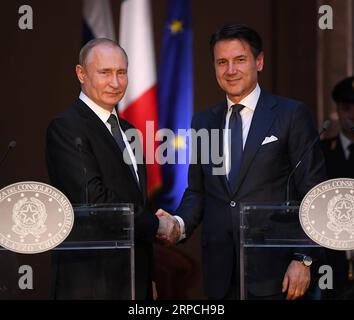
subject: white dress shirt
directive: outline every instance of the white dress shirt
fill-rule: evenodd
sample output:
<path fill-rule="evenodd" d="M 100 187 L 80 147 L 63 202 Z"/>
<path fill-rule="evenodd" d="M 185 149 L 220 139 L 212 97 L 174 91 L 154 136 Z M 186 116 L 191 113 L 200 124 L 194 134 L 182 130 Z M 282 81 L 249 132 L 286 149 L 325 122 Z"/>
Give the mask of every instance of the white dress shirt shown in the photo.
<path fill-rule="evenodd" d="M 245 106 L 240 113 L 242 120 L 242 127 L 243 145 L 244 149 L 248 135 L 254 113 L 260 96 L 261 90 L 257 82 L 255 89 L 247 96 L 238 103 Z M 224 156 L 225 160 L 226 172 L 230 172 L 230 157 L 228 141 L 228 136 L 229 122 L 232 112 L 231 106 L 235 104 L 227 97 L 227 104 L 228 110 L 226 116 L 225 127 L 223 139 L 223 146 Z M 186 237 L 185 231 L 185 227 L 183 219 L 179 216 L 175 216 L 180 226 L 181 234 L 180 241 Z"/>
<path fill-rule="evenodd" d="M 79 98 L 81 100 L 94 112 L 105 125 L 112 135 L 111 126 L 108 122 L 108 120 L 111 114 L 109 111 L 103 108 L 98 105 L 88 97 L 81 91 Z M 122 134 L 123 140 L 131 160 L 132 165 L 133 165 L 137 180 L 138 182 L 139 180 L 137 162 L 131 147 L 123 130 L 122 130 L 120 125 L 118 116 L 115 108 L 113 108 L 112 114 L 116 116 L 117 118 L 119 127 Z"/>

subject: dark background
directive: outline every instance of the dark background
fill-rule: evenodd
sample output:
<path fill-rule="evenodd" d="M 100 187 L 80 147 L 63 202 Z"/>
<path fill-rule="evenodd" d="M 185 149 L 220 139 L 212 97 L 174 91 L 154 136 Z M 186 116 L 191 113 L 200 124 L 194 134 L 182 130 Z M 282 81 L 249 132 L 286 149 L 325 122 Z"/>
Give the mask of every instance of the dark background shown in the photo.
<path fill-rule="evenodd" d="M 27 1 L 7 0 L 0 3 L 0 57 L 1 65 L 0 86 L 1 90 L 0 105 L 0 156 L 5 151 L 10 140 L 17 140 L 17 146 L 0 168 L 0 188 L 18 181 L 34 180 L 48 183 L 44 157 L 45 131 L 50 120 L 57 113 L 66 109 L 79 94 L 79 86 L 74 70 L 81 44 L 81 1 L 63 0 L 59 1 L 31 0 Z M 226 22 L 236 22 L 245 23 L 258 30 L 264 40 L 265 66 L 260 78 L 260 83 L 263 88 L 276 94 L 288 96 L 303 101 L 311 108 L 316 124 L 321 123 L 325 117 L 336 117 L 333 113 L 333 104 L 330 100 L 330 89 L 334 83 L 352 72 L 352 45 L 346 40 L 348 32 L 352 34 L 353 1 L 325 1 L 333 6 L 334 18 L 334 29 L 321 31 L 318 27 L 318 9 L 323 1 L 309 0 L 249 0 L 245 1 L 229 0 L 208 1 L 192 0 L 192 17 L 194 49 L 194 110 L 201 110 L 223 99 L 224 95 L 217 85 L 210 57 L 208 44 L 210 35 Z M 194 269 L 196 276 L 186 292 L 186 298 L 203 298 L 201 287 L 199 237 L 198 231 L 187 244 L 180 245 L 177 250 L 192 258 L 196 263 Z M 167 0 L 152 0 L 152 6 L 157 68 L 159 64 L 160 41 L 166 12 Z M 31 5 L 34 15 L 33 30 L 20 30 L 18 26 L 19 7 L 24 4 Z M 120 1 L 111 1 L 118 36 Z"/>

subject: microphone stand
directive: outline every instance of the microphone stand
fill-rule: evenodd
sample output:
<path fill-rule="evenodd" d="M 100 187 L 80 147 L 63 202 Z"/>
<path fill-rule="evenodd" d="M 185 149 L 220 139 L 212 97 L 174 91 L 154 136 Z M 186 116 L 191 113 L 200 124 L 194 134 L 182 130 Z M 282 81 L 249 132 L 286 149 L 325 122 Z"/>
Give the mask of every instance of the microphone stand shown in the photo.
<path fill-rule="evenodd" d="M 287 206 L 291 206 L 292 204 L 290 200 L 290 182 L 292 177 L 304 159 L 308 154 L 308 153 L 320 139 L 321 135 L 329 128 L 331 124 L 330 120 L 326 120 L 323 124 L 322 128 L 320 132 L 316 137 L 311 144 L 305 151 L 302 155 L 300 159 L 290 173 L 288 177 L 287 183 L 286 196 L 286 200 L 285 205 Z"/>
<path fill-rule="evenodd" d="M 88 208 L 89 202 L 88 183 L 87 174 L 87 169 L 84 162 L 82 154 L 82 141 L 80 137 L 78 137 L 75 139 L 75 143 L 77 148 L 79 152 L 81 162 L 84 174 L 84 178 L 85 194 L 85 204 Z"/>

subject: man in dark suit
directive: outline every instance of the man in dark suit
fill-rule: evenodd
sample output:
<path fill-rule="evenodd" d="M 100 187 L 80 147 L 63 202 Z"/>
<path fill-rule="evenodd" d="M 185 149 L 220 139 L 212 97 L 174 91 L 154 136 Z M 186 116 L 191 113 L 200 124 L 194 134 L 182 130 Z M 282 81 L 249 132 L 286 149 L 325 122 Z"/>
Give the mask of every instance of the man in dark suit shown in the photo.
<path fill-rule="evenodd" d="M 322 145 L 325 158 L 328 175 L 329 179 L 338 178 L 350 178 L 354 179 L 354 76 L 343 79 L 337 83 L 333 89 L 332 94 L 332 98 L 336 103 L 338 116 L 340 127 L 340 133 L 334 137 L 322 141 Z M 333 291 L 329 292 L 329 297 L 333 299 L 346 299 L 354 297 L 354 293 L 350 292 L 350 288 L 354 288 L 353 259 L 351 251 L 346 252 L 326 249 L 328 264 L 332 266 L 334 276 Z"/>
<path fill-rule="evenodd" d="M 47 167 L 52 184 L 63 192 L 72 203 L 84 203 L 86 190 L 85 181 L 87 181 L 88 200 L 89 204 L 134 203 L 135 245 L 135 269 L 136 299 L 151 298 L 153 265 L 152 248 L 156 232 L 160 229 L 169 227 L 168 220 L 160 220 L 146 209 L 147 196 L 145 167 L 134 154 L 125 134 L 126 130 L 133 128 L 130 124 L 117 116 L 117 104 L 124 96 L 128 83 L 127 71 L 128 59 L 123 49 L 116 43 L 107 39 L 96 39 L 87 43 L 81 50 L 76 71 L 82 89 L 79 99 L 65 112 L 56 117 L 50 124 L 47 131 L 46 152 Z M 56 298 L 113 298 L 120 297 L 120 278 L 125 276 L 119 260 L 112 249 L 105 252 L 90 252 L 62 254 L 59 256 Z M 82 172 L 86 166 L 86 175 Z M 60 281 L 65 275 L 66 281 Z"/>
<path fill-rule="evenodd" d="M 291 171 L 318 134 L 313 125 L 309 110 L 303 103 L 270 94 L 261 89 L 258 84 L 258 72 L 262 71 L 264 59 L 261 37 L 254 31 L 245 25 L 225 25 L 211 37 L 211 52 L 217 80 L 219 85 L 226 93 L 225 101 L 205 111 L 195 114 L 192 121 L 192 127 L 197 130 L 206 128 L 210 134 L 212 129 L 231 129 L 231 144 L 223 136 L 223 148 L 227 175 L 214 175 L 212 161 L 207 164 L 201 164 L 201 144 L 196 146 L 198 162 L 189 167 L 189 183 L 180 205 L 175 214 L 180 224 L 182 234 L 178 240 L 190 237 L 194 229 L 202 222 L 202 249 L 205 293 L 208 297 L 214 299 L 239 299 L 239 218 L 241 202 L 284 202 L 286 198 L 287 180 Z M 249 295 L 255 298 L 276 297 L 294 299 L 303 296 L 310 284 L 310 258 L 298 251 L 296 256 L 292 250 L 281 251 L 271 248 L 263 258 L 254 264 L 248 275 L 249 283 L 248 287 Z M 299 200 L 315 185 L 325 179 L 324 161 L 319 145 L 317 143 L 308 153 L 293 177 L 291 188 L 294 200 Z"/>

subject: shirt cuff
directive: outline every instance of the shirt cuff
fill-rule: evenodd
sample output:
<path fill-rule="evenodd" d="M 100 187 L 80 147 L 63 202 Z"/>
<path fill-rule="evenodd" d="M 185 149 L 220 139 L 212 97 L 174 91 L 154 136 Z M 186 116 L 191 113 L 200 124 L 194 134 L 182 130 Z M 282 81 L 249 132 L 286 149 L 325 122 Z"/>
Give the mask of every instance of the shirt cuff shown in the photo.
<path fill-rule="evenodd" d="M 176 215 L 174 216 L 178 222 L 180 227 L 180 231 L 181 233 L 180 237 L 178 241 L 180 241 L 186 238 L 185 227 L 185 226 L 184 222 L 182 218 Z"/>

